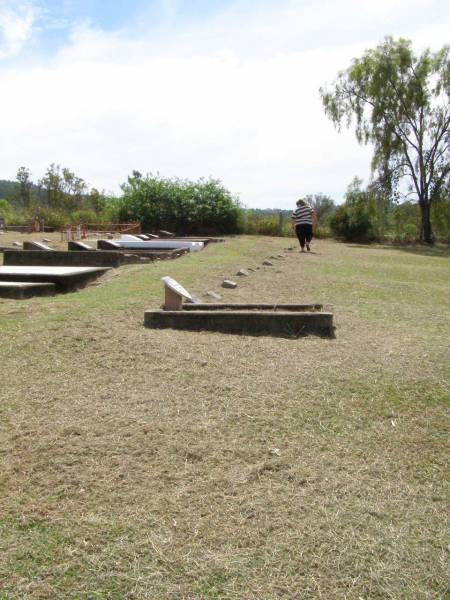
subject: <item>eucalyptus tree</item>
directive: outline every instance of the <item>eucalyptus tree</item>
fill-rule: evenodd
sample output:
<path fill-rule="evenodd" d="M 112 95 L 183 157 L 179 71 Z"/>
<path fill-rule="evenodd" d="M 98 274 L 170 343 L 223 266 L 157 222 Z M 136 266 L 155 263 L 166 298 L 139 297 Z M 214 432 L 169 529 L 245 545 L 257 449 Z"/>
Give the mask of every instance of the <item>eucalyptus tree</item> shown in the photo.
<path fill-rule="evenodd" d="M 320 89 L 325 112 L 339 129 L 343 122 L 349 128 L 354 121 L 357 140 L 362 144 L 372 143 L 374 150 L 372 165 L 373 172 L 389 192 L 398 197 L 404 189 L 418 201 L 421 212 L 421 239 L 430 244 L 433 240 L 430 212 L 433 201 L 441 197 L 448 186 L 450 171 L 450 76 L 449 45 L 434 53 L 427 49 L 418 56 L 413 51 L 409 40 L 388 38 L 376 48 L 367 50 L 362 57 L 354 59 L 347 69 L 339 73 L 331 91 L 324 88 Z M 406 178 L 407 186 L 401 184 Z"/>

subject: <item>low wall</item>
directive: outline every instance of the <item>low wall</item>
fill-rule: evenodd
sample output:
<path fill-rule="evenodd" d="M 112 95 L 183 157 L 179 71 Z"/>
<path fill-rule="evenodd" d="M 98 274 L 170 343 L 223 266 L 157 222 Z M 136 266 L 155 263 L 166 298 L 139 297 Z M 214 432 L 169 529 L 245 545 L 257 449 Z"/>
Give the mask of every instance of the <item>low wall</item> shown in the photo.
<path fill-rule="evenodd" d="M 100 252 L 96 251 L 61 251 L 21 250 L 4 250 L 4 266 L 72 266 L 101 267 L 112 267 L 117 268 L 127 260 L 122 253 L 107 251 Z"/>
<path fill-rule="evenodd" d="M 262 311 L 244 310 L 188 310 L 177 311 L 153 310 L 145 311 L 144 318 L 145 327 L 156 328 L 169 328 L 196 331 L 205 330 L 226 333 L 254 335 L 269 335 L 294 338 L 310 334 L 315 334 L 329 337 L 333 337 L 333 314 L 324 312 L 304 312 L 260 310 Z"/>

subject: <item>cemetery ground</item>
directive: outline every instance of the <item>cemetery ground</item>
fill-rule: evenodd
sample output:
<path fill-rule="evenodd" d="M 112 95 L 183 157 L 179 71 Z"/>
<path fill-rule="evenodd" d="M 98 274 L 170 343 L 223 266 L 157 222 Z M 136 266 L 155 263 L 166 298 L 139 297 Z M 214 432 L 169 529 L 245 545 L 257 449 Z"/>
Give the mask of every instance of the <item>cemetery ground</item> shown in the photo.
<path fill-rule="evenodd" d="M 263 267 L 261 261 L 282 251 L 290 240 L 242 236 L 176 261 L 122 267 L 75 294 L 19 301 L 0 300 L 1 369 L 0 410 L 0 599 L 259 599 L 426 600 L 445 598 L 449 542 L 445 516 L 447 499 L 445 465 L 448 448 L 448 299 L 449 253 L 442 249 L 416 249 L 349 245 L 320 240 L 314 244 L 315 254 L 292 253 Z M 143 310 L 161 305 L 163 275 L 171 275 L 199 298 L 208 290 L 217 290 L 225 302 L 319 302 L 334 304 L 336 339 L 309 337 L 291 339 L 144 329 Z M 224 290 L 219 284 L 241 267 L 258 267 L 249 277 L 236 277 L 238 289 Z"/>

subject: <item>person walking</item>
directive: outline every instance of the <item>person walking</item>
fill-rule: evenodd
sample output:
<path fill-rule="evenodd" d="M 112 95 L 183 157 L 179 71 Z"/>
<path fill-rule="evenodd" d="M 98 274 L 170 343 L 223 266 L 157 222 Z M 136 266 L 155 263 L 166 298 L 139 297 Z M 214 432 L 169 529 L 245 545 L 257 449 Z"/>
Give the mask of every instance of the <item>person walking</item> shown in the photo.
<path fill-rule="evenodd" d="M 295 229 L 301 248 L 301 252 L 305 252 L 305 245 L 308 252 L 310 251 L 310 245 L 313 234 L 313 224 L 317 224 L 317 219 L 316 214 L 312 207 L 308 204 L 306 200 L 300 199 L 296 202 L 297 206 L 292 215 L 292 224 Z"/>

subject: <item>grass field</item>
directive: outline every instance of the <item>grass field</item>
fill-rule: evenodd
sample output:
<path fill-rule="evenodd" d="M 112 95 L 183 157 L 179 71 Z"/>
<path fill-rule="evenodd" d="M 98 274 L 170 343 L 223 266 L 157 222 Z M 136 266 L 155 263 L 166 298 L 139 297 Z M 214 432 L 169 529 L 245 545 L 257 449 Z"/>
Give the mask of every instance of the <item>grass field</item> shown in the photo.
<path fill-rule="evenodd" d="M 240 280 L 237 290 L 220 290 L 221 280 L 243 267 L 254 267 L 289 244 L 283 239 L 241 237 L 208 247 L 204 252 L 174 261 L 123 267 L 76 294 L 22 301 L 0 300 L 1 371 L 0 410 L 0 599 L 262 599 L 422 600 L 446 598 L 449 551 L 446 468 L 448 448 L 448 345 L 449 253 L 442 249 L 401 249 L 316 242 L 314 255 L 290 254 Z M 144 329 L 143 311 L 162 303 L 162 275 L 171 275 L 201 298 L 207 289 L 219 290 L 225 301 L 321 302 L 335 306 L 336 340 L 313 337 L 290 339 Z"/>

